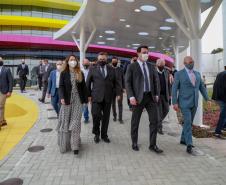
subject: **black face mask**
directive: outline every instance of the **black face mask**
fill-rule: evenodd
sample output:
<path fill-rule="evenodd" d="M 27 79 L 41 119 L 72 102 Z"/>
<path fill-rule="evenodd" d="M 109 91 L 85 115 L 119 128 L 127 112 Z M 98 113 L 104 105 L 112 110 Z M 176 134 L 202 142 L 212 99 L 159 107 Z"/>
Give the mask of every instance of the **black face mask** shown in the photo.
<path fill-rule="evenodd" d="M 83 65 L 84 68 L 87 69 L 89 68 L 89 65 Z"/>
<path fill-rule="evenodd" d="M 104 60 L 100 60 L 99 62 L 98 60 L 99 65 L 103 67 L 105 66 L 107 62 Z"/>
<path fill-rule="evenodd" d="M 113 63 L 111 64 L 115 67 L 117 67 L 117 64 L 119 63 Z"/>
<path fill-rule="evenodd" d="M 165 70 L 164 69 L 164 66 L 160 66 L 157 68 L 161 71 Z"/>
<path fill-rule="evenodd" d="M 0 66 L 3 66 L 3 61 L 0 61 Z"/>

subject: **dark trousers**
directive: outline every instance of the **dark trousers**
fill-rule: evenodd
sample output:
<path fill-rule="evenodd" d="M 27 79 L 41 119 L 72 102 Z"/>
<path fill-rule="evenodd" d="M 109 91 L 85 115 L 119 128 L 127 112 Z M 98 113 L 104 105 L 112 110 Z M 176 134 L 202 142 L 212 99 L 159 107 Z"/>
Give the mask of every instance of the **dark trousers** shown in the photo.
<path fill-rule="evenodd" d="M 89 121 L 89 113 L 88 104 L 87 104 L 83 106 L 83 116 L 85 121 Z"/>
<path fill-rule="evenodd" d="M 44 101 L 45 101 L 45 99 L 47 91 L 48 85 L 48 81 L 43 81 L 43 85 L 42 96 L 41 100 Z"/>
<path fill-rule="evenodd" d="M 122 118 L 123 104 L 123 94 L 120 95 L 120 100 L 117 100 L 118 105 L 118 110 L 119 118 L 118 118 L 121 122 Z M 117 97 L 116 99 L 116 94 L 114 94 L 113 98 L 112 103 L 113 117 L 116 118 L 117 118 L 116 103 L 116 101 Z"/>
<path fill-rule="evenodd" d="M 220 107 L 220 114 L 217 126 L 215 132 L 216 134 L 220 134 L 222 133 L 222 129 L 225 128 L 226 124 L 226 103 L 222 101 L 218 101 L 218 103 Z"/>
<path fill-rule="evenodd" d="M 107 102 L 103 101 L 99 103 L 95 102 L 92 103 L 92 111 L 91 109 L 93 120 L 93 134 L 94 134 L 98 136 L 100 135 L 100 123 L 102 123 L 101 126 L 101 138 L 105 138 L 109 136 L 107 134 L 108 128 L 110 115 L 111 107 L 111 102 Z"/>
<path fill-rule="evenodd" d="M 188 145 L 192 145 L 193 141 L 192 143 L 192 125 L 197 109 L 197 107 L 192 107 L 194 108 L 181 108 L 181 110 L 183 117 L 184 122 L 183 123 L 183 128 L 181 136 L 181 141 L 186 143 Z"/>
<path fill-rule="evenodd" d="M 165 95 L 160 95 L 159 101 L 158 103 L 159 119 L 158 129 L 159 129 L 161 130 L 163 126 L 162 127 L 162 122 L 165 118 L 167 115 L 169 111 L 169 103 L 166 99 Z"/>
<path fill-rule="evenodd" d="M 57 114 L 58 115 L 59 115 L 60 105 L 59 96 L 57 91 L 54 96 L 51 96 L 51 103 L 54 109 Z"/>
<path fill-rule="evenodd" d="M 38 86 L 40 91 L 42 88 L 42 82 L 43 84 L 42 79 L 42 75 L 39 75 L 38 78 Z"/>
<path fill-rule="evenodd" d="M 19 77 L 20 85 L 19 83 L 20 87 L 21 92 L 25 90 L 27 79 L 26 75 L 25 77 Z"/>
<path fill-rule="evenodd" d="M 131 123 L 131 136 L 132 142 L 133 144 L 137 144 L 138 140 L 138 132 L 140 120 L 144 108 L 146 109 L 149 117 L 149 127 L 150 137 L 149 135 L 150 146 L 152 146 L 156 145 L 157 132 L 158 122 L 158 112 L 157 103 L 155 103 L 152 97 L 151 93 L 144 93 L 143 99 L 139 105 L 133 106 L 133 109 Z"/>

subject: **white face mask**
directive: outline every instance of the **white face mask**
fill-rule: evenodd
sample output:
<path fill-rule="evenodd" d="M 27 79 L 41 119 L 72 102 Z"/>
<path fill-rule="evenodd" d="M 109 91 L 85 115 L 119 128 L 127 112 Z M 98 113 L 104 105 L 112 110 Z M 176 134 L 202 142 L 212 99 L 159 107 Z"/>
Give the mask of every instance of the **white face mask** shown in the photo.
<path fill-rule="evenodd" d="M 62 65 L 57 65 L 57 70 L 60 71 L 62 67 L 60 66 Z"/>
<path fill-rule="evenodd" d="M 78 62 L 74 60 L 70 61 L 69 62 L 69 66 L 73 68 L 75 68 L 77 66 Z"/>
<path fill-rule="evenodd" d="M 142 60 L 146 62 L 148 60 L 149 56 L 148 54 L 142 54 L 141 56 Z"/>

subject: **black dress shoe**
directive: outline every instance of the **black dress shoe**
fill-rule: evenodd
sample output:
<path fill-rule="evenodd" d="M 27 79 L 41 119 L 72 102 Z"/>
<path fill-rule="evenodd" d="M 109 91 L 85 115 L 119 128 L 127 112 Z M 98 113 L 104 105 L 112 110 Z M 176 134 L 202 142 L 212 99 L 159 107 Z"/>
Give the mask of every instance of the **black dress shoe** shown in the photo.
<path fill-rule="evenodd" d="M 159 149 L 157 145 L 153 146 L 150 146 L 149 149 L 151 151 L 153 151 L 158 154 L 163 153 L 163 150 Z"/>
<path fill-rule="evenodd" d="M 226 140 L 226 137 L 222 136 L 224 135 L 218 134 L 214 134 L 214 137 L 218 139 L 225 140 Z"/>
<path fill-rule="evenodd" d="M 107 137 L 101 139 L 106 143 L 110 143 L 110 139 Z"/>
<path fill-rule="evenodd" d="M 139 151 L 139 148 L 137 144 L 132 144 L 132 149 L 135 151 Z"/>
<path fill-rule="evenodd" d="M 40 99 L 37 99 L 42 103 L 44 103 L 44 99 L 43 101 L 40 97 Z"/>
<path fill-rule="evenodd" d="M 95 143 L 99 143 L 100 141 L 99 136 L 96 135 L 94 138 L 94 141 Z"/>
<path fill-rule="evenodd" d="M 164 135 L 164 131 L 163 133 L 162 129 L 158 129 L 158 132 L 160 135 Z"/>
<path fill-rule="evenodd" d="M 193 151 L 192 146 L 193 145 L 188 145 L 187 148 L 187 153 L 192 154 Z"/>
<path fill-rule="evenodd" d="M 117 120 L 116 116 L 115 118 L 114 116 L 113 121 L 116 122 Z"/>
<path fill-rule="evenodd" d="M 79 150 L 74 150 L 74 155 L 78 155 L 79 154 Z"/>
<path fill-rule="evenodd" d="M 119 120 L 120 125 L 121 124 L 124 124 L 124 121 L 123 120 Z"/>

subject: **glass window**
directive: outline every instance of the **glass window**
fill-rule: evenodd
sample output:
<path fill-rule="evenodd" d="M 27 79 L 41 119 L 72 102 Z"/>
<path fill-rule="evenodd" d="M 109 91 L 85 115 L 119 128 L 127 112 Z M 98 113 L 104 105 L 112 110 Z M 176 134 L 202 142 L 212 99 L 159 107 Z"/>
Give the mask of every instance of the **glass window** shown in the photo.
<path fill-rule="evenodd" d="M 21 10 L 21 6 L 12 6 L 12 15 L 21 16 L 22 14 Z"/>
<path fill-rule="evenodd" d="M 32 16 L 32 10 L 31 6 L 22 6 L 22 15 L 25 16 Z"/>
<path fill-rule="evenodd" d="M 42 17 L 42 8 L 40 7 L 32 7 L 32 17 Z"/>
<path fill-rule="evenodd" d="M 0 32 L 10 34 L 12 31 L 12 27 L 10 26 L 2 26 L 2 31 Z"/>
<path fill-rule="evenodd" d="M 2 8 L 2 15 L 11 15 L 12 12 L 11 7 L 10 5 L 4 5 Z"/>

